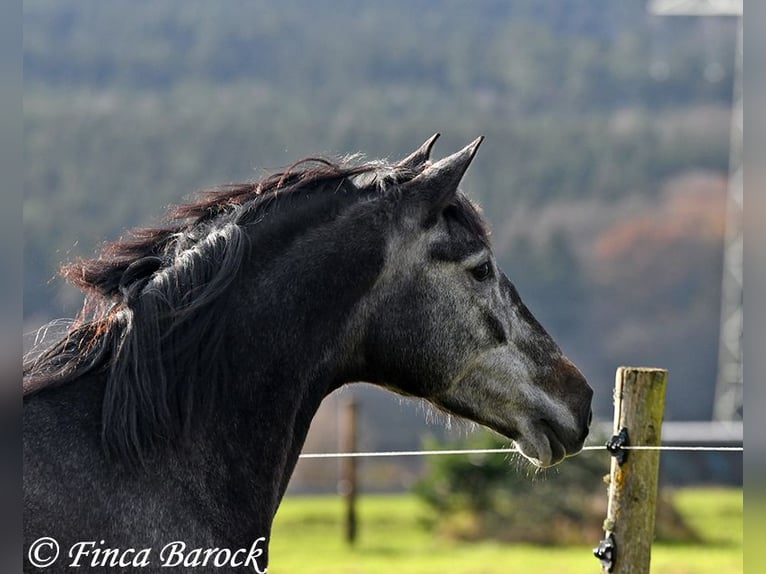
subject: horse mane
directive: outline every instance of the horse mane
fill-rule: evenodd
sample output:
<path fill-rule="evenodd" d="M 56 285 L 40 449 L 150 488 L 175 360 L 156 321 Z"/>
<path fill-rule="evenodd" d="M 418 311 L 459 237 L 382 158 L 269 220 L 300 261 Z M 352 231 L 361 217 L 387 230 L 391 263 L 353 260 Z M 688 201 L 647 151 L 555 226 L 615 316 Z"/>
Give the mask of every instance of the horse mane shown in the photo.
<path fill-rule="evenodd" d="M 204 230 L 207 224 L 237 210 L 245 204 L 250 204 L 249 214 L 256 217 L 264 212 L 277 196 L 284 197 L 306 190 L 341 182 L 351 177 L 381 169 L 382 163 L 370 162 L 361 165 L 347 166 L 321 158 L 306 158 L 291 165 L 283 172 L 275 173 L 261 181 L 227 185 L 200 192 L 193 202 L 172 207 L 166 216 L 167 225 L 151 228 L 139 228 L 130 232 L 128 237 L 105 245 L 99 257 L 92 259 L 81 259 L 62 267 L 62 275 L 69 281 L 87 293 L 93 293 L 111 300 L 120 295 L 120 286 L 129 267 L 141 259 L 156 257 L 166 260 L 168 253 L 182 247 L 181 239 L 195 229 Z M 144 271 L 153 271 L 149 263 Z M 158 264 L 162 261 L 149 260 Z"/>
<path fill-rule="evenodd" d="M 24 364 L 24 391 L 25 397 L 97 373 L 106 373 L 101 424 L 103 445 L 108 457 L 135 466 L 145 465 L 148 457 L 165 446 L 178 445 L 189 437 L 192 425 L 210 415 L 225 389 L 219 383 L 226 378 L 227 360 L 223 360 L 223 328 L 226 323 L 226 291 L 238 273 L 249 247 L 243 225 L 256 222 L 281 199 L 327 190 L 373 188 L 382 192 L 417 175 L 409 168 L 377 161 L 354 164 L 351 157 L 337 162 L 321 158 L 306 158 L 258 182 L 233 184 L 200 192 L 193 201 L 170 208 L 162 226 L 135 229 L 126 236 L 105 245 L 96 257 L 79 259 L 62 267 L 61 274 L 86 294 L 82 310 L 62 338 L 46 348 L 29 355 Z M 483 231 L 481 219 L 469 201 L 460 198 L 454 214 L 470 228 Z"/>

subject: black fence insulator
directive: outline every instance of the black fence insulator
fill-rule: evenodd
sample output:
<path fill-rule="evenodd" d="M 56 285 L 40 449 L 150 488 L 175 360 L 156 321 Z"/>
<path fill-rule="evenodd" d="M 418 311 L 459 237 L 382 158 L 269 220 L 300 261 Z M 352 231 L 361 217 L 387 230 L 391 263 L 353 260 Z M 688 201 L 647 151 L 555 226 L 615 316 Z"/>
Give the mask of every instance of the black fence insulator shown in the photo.
<path fill-rule="evenodd" d="M 606 538 L 600 541 L 598 546 L 593 549 L 593 553 L 596 558 L 598 558 L 601 563 L 603 568 L 608 572 L 612 572 L 614 565 L 616 554 L 616 543 L 612 534 L 610 533 Z"/>
<path fill-rule="evenodd" d="M 607 449 L 613 457 L 615 457 L 619 465 L 621 465 L 627 460 L 628 452 L 621 447 L 629 446 L 629 437 L 627 428 L 624 427 L 620 429 L 618 434 L 614 435 L 607 441 L 606 446 Z"/>

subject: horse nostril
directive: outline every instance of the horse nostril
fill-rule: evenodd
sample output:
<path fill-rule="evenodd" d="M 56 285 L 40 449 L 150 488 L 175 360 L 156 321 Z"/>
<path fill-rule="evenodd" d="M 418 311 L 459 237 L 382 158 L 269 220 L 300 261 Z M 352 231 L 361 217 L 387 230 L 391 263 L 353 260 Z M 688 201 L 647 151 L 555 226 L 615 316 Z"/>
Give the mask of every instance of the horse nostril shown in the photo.
<path fill-rule="evenodd" d="M 591 409 L 589 412 L 587 426 L 590 427 L 592 421 L 593 415 L 593 413 Z"/>

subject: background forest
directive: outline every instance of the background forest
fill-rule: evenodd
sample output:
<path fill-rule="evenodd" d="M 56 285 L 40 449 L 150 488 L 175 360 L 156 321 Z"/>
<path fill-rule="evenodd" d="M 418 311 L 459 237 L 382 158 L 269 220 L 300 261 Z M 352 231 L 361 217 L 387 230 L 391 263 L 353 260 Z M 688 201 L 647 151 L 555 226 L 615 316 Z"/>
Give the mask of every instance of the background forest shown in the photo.
<path fill-rule="evenodd" d="M 662 18 L 648 15 L 644 1 L 434 0 L 319 0 L 206 2 L 201 0 L 121 1 L 28 0 L 24 2 L 25 250 L 25 330 L 30 333 L 48 320 L 76 315 L 82 296 L 55 277 L 59 265 L 75 256 L 92 254 L 101 242 L 118 237 L 129 227 L 158 221 L 165 208 L 203 187 L 257 178 L 306 155 L 364 152 L 370 157 L 401 158 L 437 130 L 443 134 L 435 155 L 449 154 L 483 133 L 487 138 L 463 185 L 492 222 L 494 247 L 501 264 L 529 306 L 596 388 L 595 416 L 610 420 L 614 368 L 622 363 L 661 366 L 670 370 L 666 420 L 710 419 L 716 372 L 724 212 L 736 23 L 726 18 Z M 365 413 L 361 448 L 413 448 L 425 434 L 443 435 L 440 425 L 428 426 L 420 408 L 365 387 L 357 389 Z M 336 402 L 330 399 L 317 416 L 306 450 L 336 449 Z M 374 473 L 381 488 L 410 484 L 406 474 L 380 464 Z M 296 483 L 336 473 L 332 464 L 298 471 Z"/>

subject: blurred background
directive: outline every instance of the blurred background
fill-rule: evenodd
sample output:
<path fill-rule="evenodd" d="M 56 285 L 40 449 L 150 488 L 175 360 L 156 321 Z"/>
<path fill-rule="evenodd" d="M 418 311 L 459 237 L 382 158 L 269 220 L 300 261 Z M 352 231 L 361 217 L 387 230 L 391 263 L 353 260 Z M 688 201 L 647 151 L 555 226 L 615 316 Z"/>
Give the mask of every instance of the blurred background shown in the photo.
<path fill-rule="evenodd" d="M 614 370 L 624 364 L 662 367 L 670 370 L 665 420 L 677 441 L 695 442 L 700 436 L 717 444 L 741 444 L 742 398 L 725 392 L 737 377 L 719 377 L 719 345 L 726 298 L 727 195 L 730 188 L 732 110 L 736 111 L 738 24 L 729 3 L 724 15 L 689 15 L 694 5 L 728 5 L 720 2 L 672 2 L 683 15 L 659 15 L 659 3 L 642 0 L 442 0 L 146 1 L 27 0 L 24 4 L 24 333 L 31 334 L 50 320 L 75 316 L 83 297 L 56 277 L 58 266 L 74 257 L 93 254 L 102 242 L 119 237 L 129 227 L 157 222 L 166 208 L 204 187 L 259 178 L 302 157 L 363 152 L 369 157 L 402 158 L 435 132 L 443 133 L 434 156 L 448 155 L 481 134 L 487 138 L 462 185 L 491 221 L 496 257 L 532 311 L 595 387 L 595 418 L 611 422 Z M 549 473 L 534 474 L 522 464 L 492 457 L 445 459 L 368 459 L 359 464 L 359 489 L 366 493 L 400 493 L 399 498 L 370 497 L 370 517 L 360 516 L 360 545 L 373 539 L 369 524 L 389 524 L 392 533 L 406 530 L 389 516 L 397 503 L 414 522 L 403 545 L 443 540 L 584 544 L 598 539 L 603 513 L 595 500 L 606 497 L 600 479 L 610 463 L 605 453 L 586 453 Z M 344 405 L 352 398 L 359 404 L 358 449 L 382 450 L 501 445 L 493 436 L 445 422 L 425 407 L 360 384 L 328 398 L 315 419 L 305 451 L 326 453 L 343 447 Z M 678 500 L 668 495 L 666 539 L 694 547 L 709 540 L 702 520 L 687 513 L 721 492 L 720 507 L 740 537 L 716 543 L 718 549 L 741 544 L 741 454 L 697 453 L 661 457 L 662 486 L 679 489 Z M 341 515 L 308 495 L 338 491 L 338 461 L 302 461 L 296 470 L 284 510 L 284 527 L 293 541 L 303 525 L 334 526 Z M 523 535 L 539 506 L 530 497 L 587 491 L 588 508 L 560 498 L 554 506 L 580 518 L 567 525 L 555 511 L 536 535 Z M 302 572 L 308 559 L 287 542 L 282 571 L 276 537 L 272 571 Z M 371 572 L 392 557 L 373 544 L 370 563 L 360 571 Z M 708 556 L 695 572 L 732 571 Z M 304 546 L 313 552 L 326 544 L 317 532 Z M 606 436 L 599 426 L 589 443 L 601 444 Z M 473 496 L 480 491 L 498 493 L 486 501 Z M 724 426 L 670 424 L 715 421 Z"/>

